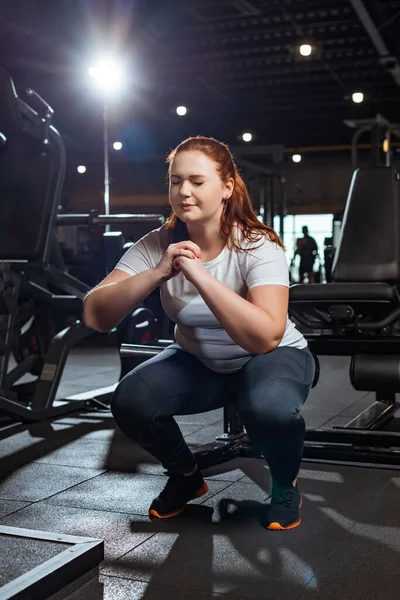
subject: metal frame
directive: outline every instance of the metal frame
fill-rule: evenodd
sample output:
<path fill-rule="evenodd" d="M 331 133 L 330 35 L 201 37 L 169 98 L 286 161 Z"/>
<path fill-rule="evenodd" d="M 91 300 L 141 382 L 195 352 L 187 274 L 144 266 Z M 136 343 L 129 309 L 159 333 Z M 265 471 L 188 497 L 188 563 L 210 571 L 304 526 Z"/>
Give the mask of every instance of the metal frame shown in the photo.
<path fill-rule="evenodd" d="M 69 352 L 73 346 L 94 333 L 81 322 L 78 322 L 58 333 L 51 342 L 48 350 L 40 377 L 36 383 L 32 400 L 28 406 L 23 404 L 13 397 L 16 393 L 11 390 L 9 396 L 0 395 L 0 409 L 19 418 L 24 421 L 29 422 L 41 421 L 87 408 L 90 401 L 96 399 L 105 402 L 109 401 L 113 392 L 112 386 L 84 393 L 62 400 L 54 400 L 59 386 Z"/>
<path fill-rule="evenodd" d="M 154 222 L 159 226 L 166 220 L 162 214 L 99 215 L 94 211 L 81 215 L 57 215 L 64 181 L 66 165 L 66 151 L 61 135 L 51 124 L 54 112 L 47 102 L 32 89 L 27 90 L 28 96 L 34 98 L 39 107 L 36 111 L 31 106 L 18 97 L 13 81 L 7 73 L 0 68 L 3 75 L 10 113 L 13 121 L 13 131 L 23 132 L 40 143 L 36 153 L 48 155 L 49 163 L 46 173 L 46 202 L 43 215 L 42 234 L 43 246 L 23 256 L 12 254 L 9 248 L 5 248 L 0 261 L 0 293 L 3 297 L 0 308 L 5 323 L 0 332 L 0 409 L 27 422 L 39 421 L 86 408 L 93 396 L 89 393 L 80 395 L 80 399 L 56 401 L 55 397 L 69 352 L 73 346 L 94 332 L 78 320 L 73 326 L 56 333 L 56 329 L 47 317 L 59 309 L 68 308 L 76 318 L 75 309 L 81 316 L 81 304 L 76 308 L 69 300 L 83 300 L 90 287 L 64 271 L 63 260 L 55 233 L 56 224 L 69 225 L 83 223 L 88 226 L 144 222 Z M 42 316 L 42 308 L 37 309 L 37 304 L 44 307 L 43 312 L 49 324 L 45 323 L 43 328 L 46 334 L 42 354 L 46 353 L 44 364 L 37 382 L 24 387 L 24 392 L 32 392 L 32 396 L 20 401 L 22 391 L 15 384 L 21 376 L 30 371 L 38 362 L 38 357 L 30 352 L 12 371 L 8 373 L 8 360 L 12 346 L 12 336 L 17 325 L 18 301 L 21 293 L 36 301 L 32 310 L 32 317 L 37 310 Z M 113 392 L 106 390 L 94 390 L 97 399 L 101 396 L 106 402 Z M 55 294 L 47 289 L 47 284 L 58 289 L 62 292 Z M 41 286 L 40 280 L 47 282 Z"/>
<path fill-rule="evenodd" d="M 363 1 L 364 0 L 349 0 L 358 16 L 361 23 L 368 34 L 376 49 L 379 55 L 381 64 L 392 76 L 396 84 L 400 87 L 400 66 L 396 56 L 393 56 L 390 52 L 379 31 L 372 19 Z"/>
<path fill-rule="evenodd" d="M 31 401 L 28 405 L 18 400 L 18 391 L 13 387 L 16 381 L 29 370 L 36 357 L 28 356 L 17 365 L 11 372 L 7 372 L 7 364 L 11 346 L 11 335 L 15 321 L 15 312 L 20 288 L 31 296 L 46 302 L 49 307 L 57 308 L 57 302 L 71 298 L 67 295 L 56 295 L 33 281 L 29 281 L 12 270 L 6 270 L 4 274 L 9 273 L 12 284 L 9 288 L 9 294 L 7 298 L 8 318 L 8 333 L 5 341 L 0 372 L 0 409 L 27 422 L 40 421 L 87 408 L 88 402 L 95 397 L 106 402 L 111 398 L 112 390 L 95 390 L 84 394 L 75 399 L 55 400 L 56 395 L 70 350 L 82 340 L 94 334 L 93 330 L 88 328 L 80 321 L 56 334 L 51 341 L 44 359 L 44 364 L 38 381 L 33 384 L 33 395 Z M 85 284 L 62 272 L 50 266 L 49 273 L 38 271 L 59 287 L 68 289 L 76 294 L 72 297 L 83 298 Z M 75 280 L 80 284 L 80 288 L 74 288 Z"/>
<path fill-rule="evenodd" d="M 17 537 L 69 544 L 71 547 L 0 588 L 0 600 L 9 600 L 13 599 L 24 600 L 29 600 L 33 598 L 47 598 L 65 587 L 79 577 L 97 567 L 104 558 L 104 540 L 24 529 L 4 526 L 0 526 L 0 537 Z"/>

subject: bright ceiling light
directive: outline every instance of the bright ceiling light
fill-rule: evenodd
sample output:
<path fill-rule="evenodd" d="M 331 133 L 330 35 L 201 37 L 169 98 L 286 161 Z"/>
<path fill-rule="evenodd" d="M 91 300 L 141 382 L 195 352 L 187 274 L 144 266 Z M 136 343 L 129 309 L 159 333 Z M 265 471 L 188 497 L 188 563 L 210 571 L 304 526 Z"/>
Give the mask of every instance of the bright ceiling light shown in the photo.
<path fill-rule="evenodd" d="M 244 133 L 242 136 L 243 141 L 248 142 L 250 142 L 252 139 L 252 134 L 250 133 Z"/>
<path fill-rule="evenodd" d="M 77 169 L 78 173 L 83 174 L 85 173 L 87 169 L 86 170 L 86 166 L 82 165 L 78 166 Z"/>
<path fill-rule="evenodd" d="M 176 111 L 177 115 L 181 116 L 185 116 L 187 113 L 187 108 L 184 106 L 178 106 L 176 109 Z"/>
<path fill-rule="evenodd" d="M 302 44 L 299 50 L 301 55 L 307 57 L 305 56 L 310 56 L 312 52 L 312 46 L 309 44 Z"/>
<path fill-rule="evenodd" d="M 293 162 L 297 163 L 301 162 L 302 158 L 303 157 L 299 154 L 293 154 L 292 158 Z"/>
<path fill-rule="evenodd" d="M 95 66 L 90 67 L 88 71 L 89 75 L 94 81 L 97 87 L 105 93 L 111 93 L 121 88 L 123 77 L 121 66 L 111 59 L 99 61 Z"/>
<path fill-rule="evenodd" d="M 123 145 L 122 143 L 117 141 L 118 142 L 114 142 L 113 146 L 114 150 L 118 151 L 122 149 Z"/>
<path fill-rule="evenodd" d="M 362 103 L 364 99 L 364 94 L 361 92 L 354 92 L 352 95 L 352 101 L 355 103 Z"/>

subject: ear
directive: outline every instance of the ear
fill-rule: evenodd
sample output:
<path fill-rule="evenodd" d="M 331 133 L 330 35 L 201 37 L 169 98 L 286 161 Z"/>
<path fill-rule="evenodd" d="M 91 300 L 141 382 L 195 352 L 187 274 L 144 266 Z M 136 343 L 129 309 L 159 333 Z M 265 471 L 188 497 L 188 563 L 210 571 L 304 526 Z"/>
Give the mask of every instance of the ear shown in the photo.
<path fill-rule="evenodd" d="M 234 186 L 234 182 L 233 178 L 230 178 L 226 184 L 224 186 L 224 191 L 223 198 L 225 199 L 229 199 L 231 196 L 233 192 Z"/>

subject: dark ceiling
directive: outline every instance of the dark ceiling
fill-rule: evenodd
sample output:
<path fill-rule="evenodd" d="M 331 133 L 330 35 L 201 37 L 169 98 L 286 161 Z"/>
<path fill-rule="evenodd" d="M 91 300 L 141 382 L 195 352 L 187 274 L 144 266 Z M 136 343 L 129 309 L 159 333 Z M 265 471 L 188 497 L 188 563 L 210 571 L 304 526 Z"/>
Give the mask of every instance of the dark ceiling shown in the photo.
<path fill-rule="evenodd" d="M 345 118 L 368 118 L 380 113 L 392 121 L 400 121 L 400 0 L 68 0 L 1 0 L 0 63 L 13 76 L 20 96 L 29 85 L 46 98 L 55 110 L 55 124 L 61 132 L 72 155 L 101 153 L 102 115 L 100 99 L 92 87 L 86 70 L 97 53 L 107 50 L 117 53 L 125 63 L 128 85 L 124 93 L 110 102 L 111 137 L 123 140 L 136 156 L 163 153 L 189 134 L 211 135 L 235 145 L 240 144 L 239 136 L 246 130 L 254 134 L 253 145 L 283 144 L 287 147 L 336 145 L 350 143 L 352 132 L 342 123 Z M 298 45 L 309 40 L 317 48 L 309 59 L 299 56 Z M 353 90 L 365 92 L 365 103 L 356 106 L 351 100 Z M 181 103 L 189 107 L 189 114 L 183 118 L 177 117 L 173 109 Z"/>

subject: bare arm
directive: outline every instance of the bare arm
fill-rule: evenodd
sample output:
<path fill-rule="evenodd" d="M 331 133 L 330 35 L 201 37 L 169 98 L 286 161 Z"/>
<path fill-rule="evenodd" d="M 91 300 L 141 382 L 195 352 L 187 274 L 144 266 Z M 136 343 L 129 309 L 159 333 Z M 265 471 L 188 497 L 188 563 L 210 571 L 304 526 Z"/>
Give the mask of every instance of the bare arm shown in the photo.
<path fill-rule="evenodd" d="M 88 293 L 84 300 L 83 318 L 86 325 L 91 328 L 103 332 L 108 331 L 121 322 L 124 317 L 144 300 L 163 280 L 158 270 L 151 269 L 132 276 L 121 270 L 114 269 L 104 280 Z"/>
<path fill-rule="evenodd" d="M 279 345 L 285 331 L 287 316 L 289 291 L 287 287 L 279 285 L 264 285 L 253 288 L 248 291 L 247 299 L 243 298 L 204 270 L 193 282 L 204 300 L 221 325 L 232 339 L 240 346 L 249 352 L 255 354 L 263 354 L 271 351 Z"/>
<path fill-rule="evenodd" d="M 120 323 L 125 316 L 149 296 L 151 292 L 163 282 L 176 275 L 178 271 L 173 266 L 173 261 L 178 255 L 190 259 L 201 256 L 200 247 L 188 240 L 169 245 L 157 266 L 146 270 L 132 276 L 121 270 L 115 269 L 85 297 L 83 315 L 84 321 L 87 326 L 98 331 L 104 332 L 108 331 Z"/>

